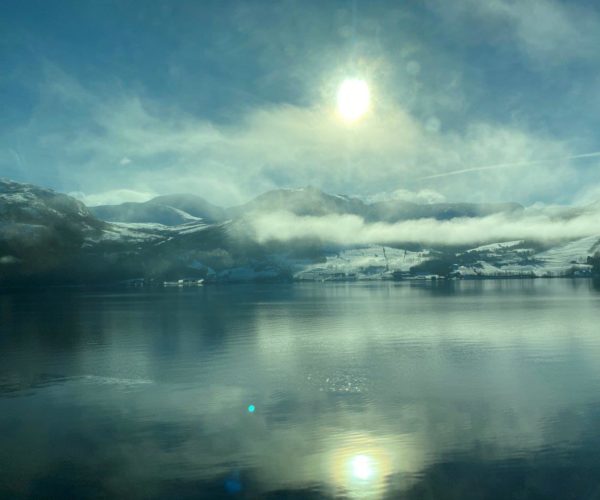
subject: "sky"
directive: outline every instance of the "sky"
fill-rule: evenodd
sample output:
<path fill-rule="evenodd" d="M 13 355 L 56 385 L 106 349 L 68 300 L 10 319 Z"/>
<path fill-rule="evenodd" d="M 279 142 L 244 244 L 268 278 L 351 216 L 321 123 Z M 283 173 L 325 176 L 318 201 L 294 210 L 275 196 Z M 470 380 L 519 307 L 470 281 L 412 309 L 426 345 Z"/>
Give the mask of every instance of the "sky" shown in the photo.
<path fill-rule="evenodd" d="M 0 177 L 42 185 L 75 195 L 90 204 L 142 201 L 156 195 L 189 191 L 223 207 L 238 204 L 270 189 L 307 186 L 373 199 L 399 198 L 414 201 L 514 201 L 526 204 L 586 204 L 600 199 L 600 90 L 600 8 L 592 1 L 524 0 L 428 0 L 397 2 L 354 0 L 211 1 L 5 0 L 0 6 Z M 372 99 L 368 114 L 351 124 L 342 120 L 336 110 L 336 92 L 346 78 L 359 78 L 368 83 Z"/>

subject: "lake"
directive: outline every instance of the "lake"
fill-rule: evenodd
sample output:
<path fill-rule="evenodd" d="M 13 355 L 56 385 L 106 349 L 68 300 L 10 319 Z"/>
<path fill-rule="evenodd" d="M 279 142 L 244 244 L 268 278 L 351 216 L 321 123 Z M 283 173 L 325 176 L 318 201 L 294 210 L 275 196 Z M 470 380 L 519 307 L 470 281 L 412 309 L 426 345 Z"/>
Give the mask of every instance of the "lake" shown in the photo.
<path fill-rule="evenodd" d="M 210 286 L 194 289 L 70 290 L 0 293 L 0 498 L 372 498 L 439 499 L 527 498 L 600 499 L 600 290 L 586 279 L 435 282 L 431 283 L 328 283 Z"/>

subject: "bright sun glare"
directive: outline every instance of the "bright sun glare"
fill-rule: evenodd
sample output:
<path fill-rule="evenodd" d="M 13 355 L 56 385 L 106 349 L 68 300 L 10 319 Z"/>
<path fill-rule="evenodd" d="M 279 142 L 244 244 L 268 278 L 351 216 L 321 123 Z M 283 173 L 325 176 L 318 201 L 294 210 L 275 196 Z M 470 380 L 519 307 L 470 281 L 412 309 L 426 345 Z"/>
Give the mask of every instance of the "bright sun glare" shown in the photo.
<path fill-rule="evenodd" d="M 365 455 L 357 455 L 352 459 L 351 464 L 351 472 L 353 477 L 360 480 L 369 480 L 374 473 L 374 467 L 373 460 L 369 457 Z"/>
<path fill-rule="evenodd" d="M 345 121 L 354 122 L 364 115 L 368 111 L 370 102 L 370 92 L 367 83 L 361 79 L 345 79 L 342 83 L 338 90 L 337 99 L 338 112 Z"/>

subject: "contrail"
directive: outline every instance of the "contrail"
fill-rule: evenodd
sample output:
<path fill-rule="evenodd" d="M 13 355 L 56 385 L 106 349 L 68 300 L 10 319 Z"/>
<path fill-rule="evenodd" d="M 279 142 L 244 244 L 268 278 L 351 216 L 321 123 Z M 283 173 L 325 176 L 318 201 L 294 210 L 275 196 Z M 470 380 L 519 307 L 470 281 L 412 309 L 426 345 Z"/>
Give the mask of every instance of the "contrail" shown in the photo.
<path fill-rule="evenodd" d="M 600 152 L 596 152 L 586 153 L 555 159 L 538 160 L 518 162 L 508 163 L 462 169 L 448 172 L 421 177 L 417 180 L 424 180 L 444 177 L 458 175 L 471 172 L 497 169 L 508 168 L 546 163 L 553 161 L 559 161 L 579 159 L 596 157 L 600 157 Z"/>

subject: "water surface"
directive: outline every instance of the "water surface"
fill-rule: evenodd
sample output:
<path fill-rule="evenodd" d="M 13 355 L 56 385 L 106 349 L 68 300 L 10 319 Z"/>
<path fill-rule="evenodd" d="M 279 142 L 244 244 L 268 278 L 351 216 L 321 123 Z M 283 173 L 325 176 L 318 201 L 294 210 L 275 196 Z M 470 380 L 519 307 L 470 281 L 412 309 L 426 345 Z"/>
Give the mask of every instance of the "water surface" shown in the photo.
<path fill-rule="evenodd" d="M 378 283 L 224 286 L 187 289 L 99 291 L 57 290 L 0 294 L 0 498 L 380 498 L 433 499 L 444 498 L 600 498 L 600 292 L 588 280 L 459 281 L 441 285 Z"/>

